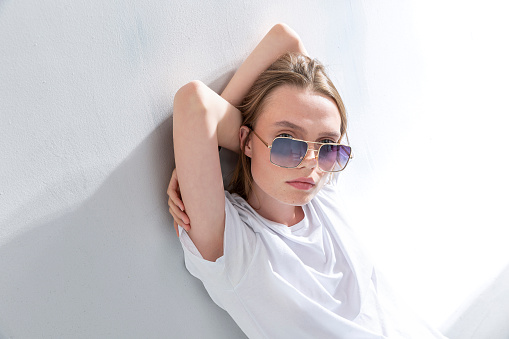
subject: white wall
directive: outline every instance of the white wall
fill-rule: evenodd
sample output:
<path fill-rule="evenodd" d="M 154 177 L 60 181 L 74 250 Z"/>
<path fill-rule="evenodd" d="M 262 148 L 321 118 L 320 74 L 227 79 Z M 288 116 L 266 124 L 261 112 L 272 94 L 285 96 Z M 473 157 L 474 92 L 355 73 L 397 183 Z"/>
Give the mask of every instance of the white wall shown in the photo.
<path fill-rule="evenodd" d="M 0 337 L 182 337 L 237 338 L 243 336 L 232 320 L 209 299 L 200 282 L 187 273 L 167 208 L 165 190 L 173 164 L 171 137 L 172 97 L 180 85 L 197 78 L 219 91 L 249 52 L 274 22 L 286 22 L 300 34 L 310 53 L 326 63 L 344 98 L 350 116 L 350 137 L 356 157 L 343 176 L 343 195 L 349 218 L 400 295 L 433 325 L 449 330 L 451 337 L 466 338 L 461 315 L 483 289 L 498 285 L 508 274 L 495 278 L 509 263 L 505 232 L 509 219 L 502 209 L 508 205 L 508 190 L 505 127 L 507 108 L 503 101 L 508 89 L 503 11 L 496 3 L 442 2 L 410 3 L 402 0 L 383 3 L 367 1 L 267 1 L 250 2 L 162 1 L 152 0 L 137 4 L 129 1 L 104 2 L 12 1 L 0 2 L 0 298 Z M 486 311 L 497 303 L 484 304 Z"/>

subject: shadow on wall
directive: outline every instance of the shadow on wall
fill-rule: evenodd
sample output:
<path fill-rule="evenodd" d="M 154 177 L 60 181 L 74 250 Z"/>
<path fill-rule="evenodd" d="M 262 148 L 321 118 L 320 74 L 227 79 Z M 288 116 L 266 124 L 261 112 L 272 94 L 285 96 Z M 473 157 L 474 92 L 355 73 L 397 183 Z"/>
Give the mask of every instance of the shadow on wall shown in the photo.
<path fill-rule="evenodd" d="M 156 337 L 197 338 L 205 332 L 216 338 L 243 338 L 243 334 L 230 317 L 213 303 L 200 282 L 189 274 L 184 267 L 182 251 L 174 231 L 172 218 L 168 211 L 166 190 L 173 165 L 172 134 L 172 118 L 159 125 L 103 183 L 99 189 L 87 200 L 72 210 L 49 221 L 36 223 L 6 244 L 0 247 L 0 305 L 0 337 Z"/>
<path fill-rule="evenodd" d="M 494 282 L 489 286 L 462 312 L 448 329 L 446 335 L 452 339 L 509 339 L 509 266 L 507 266 Z"/>

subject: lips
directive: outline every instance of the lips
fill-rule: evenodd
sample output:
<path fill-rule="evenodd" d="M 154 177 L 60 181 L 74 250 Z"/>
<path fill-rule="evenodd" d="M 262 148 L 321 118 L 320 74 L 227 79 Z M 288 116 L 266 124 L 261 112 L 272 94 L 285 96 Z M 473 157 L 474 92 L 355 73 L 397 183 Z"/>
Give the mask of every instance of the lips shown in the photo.
<path fill-rule="evenodd" d="M 311 178 L 298 178 L 298 179 L 287 181 L 287 183 L 295 188 L 303 190 L 308 190 L 314 187 L 315 185 L 314 180 Z"/>

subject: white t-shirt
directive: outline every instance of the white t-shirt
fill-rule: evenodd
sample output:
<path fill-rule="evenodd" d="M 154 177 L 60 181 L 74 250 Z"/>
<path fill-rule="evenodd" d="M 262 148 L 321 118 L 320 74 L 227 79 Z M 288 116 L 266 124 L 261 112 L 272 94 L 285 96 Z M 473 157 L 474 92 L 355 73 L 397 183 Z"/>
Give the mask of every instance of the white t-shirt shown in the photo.
<path fill-rule="evenodd" d="M 302 221 L 290 227 L 263 218 L 240 196 L 225 191 L 225 213 L 224 255 L 213 262 L 204 260 L 185 231 L 180 227 L 180 239 L 184 250 L 186 266 L 190 273 L 202 281 L 209 294 L 216 304 L 226 310 L 249 338 L 367 338 L 444 338 L 405 311 L 399 312 L 391 294 L 386 290 L 373 267 L 341 217 L 333 185 L 326 185 L 309 203 L 303 206 L 305 216 Z"/>

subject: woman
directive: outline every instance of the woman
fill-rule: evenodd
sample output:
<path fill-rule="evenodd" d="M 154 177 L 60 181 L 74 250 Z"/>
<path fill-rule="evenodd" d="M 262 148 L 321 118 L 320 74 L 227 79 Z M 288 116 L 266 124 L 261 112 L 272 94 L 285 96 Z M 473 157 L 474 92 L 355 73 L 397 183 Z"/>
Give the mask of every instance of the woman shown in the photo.
<path fill-rule="evenodd" d="M 405 313 L 399 312 L 372 265 L 364 256 L 350 231 L 343 222 L 335 197 L 336 182 L 339 172 L 345 168 L 351 156 L 351 149 L 346 143 L 346 113 L 339 94 L 319 63 L 309 58 L 298 36 L 287 26 L 280 24 L 273 27 L 240 67 L 220 96 L 198 81 L 183 86 L 176 94 L 174 102 L 174 143 L 176 168 L 168 189 L 170 210 L 184 250 L 186 266 L 191 273 L 202 281 L 213 300 L 228 312 L 246 334 L 253 338 L 436 338 L 442 336 Z M 224 191 L 221 169 L 217 150 L 218 146 L 239 152 L 239 161 L 232 180 L 230 192 Z"/>

